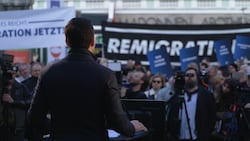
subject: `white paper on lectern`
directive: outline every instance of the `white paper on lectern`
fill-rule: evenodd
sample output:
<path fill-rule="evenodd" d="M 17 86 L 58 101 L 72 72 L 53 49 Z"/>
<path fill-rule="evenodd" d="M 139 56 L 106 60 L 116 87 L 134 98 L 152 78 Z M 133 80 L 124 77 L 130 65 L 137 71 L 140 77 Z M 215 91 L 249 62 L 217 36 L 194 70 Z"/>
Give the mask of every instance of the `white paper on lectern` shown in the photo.
<path fill-rule="evenodd" d="M 108 136 L 111 138 L 118 137 L 120 134 L 117 132 L 111 129 L 108 129 Z"/>

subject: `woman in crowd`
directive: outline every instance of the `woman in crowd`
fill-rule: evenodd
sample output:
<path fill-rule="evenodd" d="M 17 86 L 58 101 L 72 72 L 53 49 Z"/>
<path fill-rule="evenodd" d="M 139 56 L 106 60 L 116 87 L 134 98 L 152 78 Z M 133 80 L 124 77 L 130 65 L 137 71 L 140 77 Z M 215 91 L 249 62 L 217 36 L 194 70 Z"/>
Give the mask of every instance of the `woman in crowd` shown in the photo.
<path fill-rule="evenodd" d="M 165 78 L 162 74 L 158 73 L 156 74 L 155 74 L 151 77 L 149 86 L 149 90 L 148 90 L 144 92 L 148 99 L 150 99 L 161 100 L 158 98 L 161 98 L 157 95 L 159 95 L 159 91 L 160 89 L 165 87 Z"/>

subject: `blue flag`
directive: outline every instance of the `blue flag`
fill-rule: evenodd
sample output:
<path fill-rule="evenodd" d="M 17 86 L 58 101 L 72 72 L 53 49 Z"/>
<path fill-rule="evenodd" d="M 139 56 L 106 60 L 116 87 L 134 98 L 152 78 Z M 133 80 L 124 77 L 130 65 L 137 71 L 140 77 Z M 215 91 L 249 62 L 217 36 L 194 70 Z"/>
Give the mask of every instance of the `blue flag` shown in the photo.
<path fill-rule="evenodd" d="M 181 70 L 184 71 L 187 69 L 188 64 L 193 63 L 197 64 L 198 70 L 199 68 L 199 63 L 198 52 L 198 48 L 196 47 L 192 47 L 190 48 L 182 48 L 180 51 L 180 58 L 181 66 Z"/>
<path fill-rule="evenodd" d="M 238 35 L 236 35 L 236 43 L 234 53 L 234 59 L 237 60 L 247 58 L 249 61 L 250 59 L 250 37 L 246 36 Z"/>
<path fill-rule="evenodd" d="M 214 41 L 214 49 L 217 59 L 221 66 L 229 65 L 230 64 L 234 63 L 234 61 L 232 53 L 230 49 L 231 49 L 231 40 L 229 39 L 222 39 L 224 40 L 220 40 Z"/>
<path fill-rule="evenodd" d="M 150 70 L 153 74 L 157 73 L 161 73 L 167 77 L 170 78 L 172 75 L 172 69 L 169 58 L 169 54 L 167 53 L 166 48 L 161 48 L 159 49 L 147 52 L 147 58 L 149 61 L 150 66 Z"/>
<path fill-rule="evenodd" d="M 62 7 L 63 0 L 49 0 L 48 4 L 49 6 L 47 7 L 54 8 L 58 8 Z"/>

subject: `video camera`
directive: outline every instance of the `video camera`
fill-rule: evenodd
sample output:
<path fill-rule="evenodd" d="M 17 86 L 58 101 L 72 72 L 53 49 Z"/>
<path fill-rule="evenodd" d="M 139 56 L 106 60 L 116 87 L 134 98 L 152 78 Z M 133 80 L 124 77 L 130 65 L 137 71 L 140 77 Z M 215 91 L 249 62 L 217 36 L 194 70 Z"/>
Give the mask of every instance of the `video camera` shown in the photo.
<path fill-rule="evenodd" d="M 185 85 L 185 72 L 181 71 L 177 71 L 174 76 L 175 80 L 174 86 L 175 92 L 182 93 L 184 91 Z M 199 79 L 197 80 L 199 80 L 202 86 L 207 87 L 206 85 L 208 85 L 208 75 L 206 71 L 201 71 L 199 77 L 198 75 Z"/>
<path fill-rule="evenodd" d="M 183 94 L 184 89 L 185 85 L 185 73 L 181 71 L 177 71 L 174 76 L 175 81 L 174 85 L 174 89 L 175 93 L 179 94 Z"/>
<path fill-rule="evenodd" d="M 250 88 L 249 87 L 245 87 L 237 86 L 236 88 L 238 92 L 249 93 L 250 95 Z"/>
<path fill-rule="evenodd" d="M 12 71 L 17 71 L 18 69 L 17 67 L 12 65 L 13 63 L 14 56 L 12 55 L 7 54 L 3 54 L 0 56 L 0 60 L 1 74 L 1 84 L 3 88 L 4 88 L 9 85 L 9 80 L 12 80 L 13 76 L 12 75 Z"/>
<path fill-rule="evenodd" d="M 232 74 L 232 79 L 234 79 L 235 83 L 235 87 L 237 92 L 248 93 L 250 93 L 250 88 L 245 85 L 241 83 L 240 84 L 240 79 L 244 77 L 245 74 L 242 72 L 235 72 L 233 73 Z"/>

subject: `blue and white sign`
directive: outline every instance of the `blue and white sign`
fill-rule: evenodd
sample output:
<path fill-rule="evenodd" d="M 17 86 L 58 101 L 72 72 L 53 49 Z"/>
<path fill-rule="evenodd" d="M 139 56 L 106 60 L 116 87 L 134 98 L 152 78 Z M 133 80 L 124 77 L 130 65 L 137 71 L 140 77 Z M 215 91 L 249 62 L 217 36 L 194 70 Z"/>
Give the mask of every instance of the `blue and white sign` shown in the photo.
<path fill-rule="evenodd" d="M 188 64 L 192 63 L 196 63 L 198 68 L 199 66 L 198 50 L 198 48 L 196 47 L 192 47 L 188 48 L 182 48 L 180 51 L 180 58 L 181 66 L 181 70 L 184 71 L 187 69 L 188 65 Z"/>
<path fill-rule="evenodd" d="M 9 11 L 4 12 L 0 12 L 0 44 L 1 42 L 0 50 L 18 49 L 41 48 L 55 46 L 59 46 L 64 47 L 66 46 L 65 41 L 64 31 L 64 27 L 70 19 L 75 17 L 75 12 L 74 8 L 51 8 L 53 9 L 33 10 Z"/>
<path fill-rule="evenodd" d="M 231 40 L 229 39 L 222 39 L 224 40 L 220 40 L 214 41 L 214 49 L 217 59 L 221 66 L 229 65 L 230 64 L 234 63 L 234 61 L 232 53 L 230 49 L 231 49 Z"/>
<path fill-rule="evenodd" d="M 236 60 L 240 60 L 246 58 L 249 60 L 250 60 L 250 36 L 246 36 L 238 35 L 236 37 L 236 41 L 234 55 L 234 59 Z"/>
<path fill-rule="evenodd" d="M 65 0 L 48 0 L 47 4 L 48 2 L 48 8 L 58 8 L 63 7 L 63 1 Z"/>
<path fill-rule="evenodd" d="M 150 69 L 153 74 L 157 73 L 161 73 L 165 75 L 165 76 L 169 78 L 171 77 L 173 72 L 172 73 L 172 69 L 169 58 L 169 54 L 167 52 L 165 48 L 161 48 L 153 51 L 151 51 L 147 53 L 147 57 L 149 61 Z"/>

